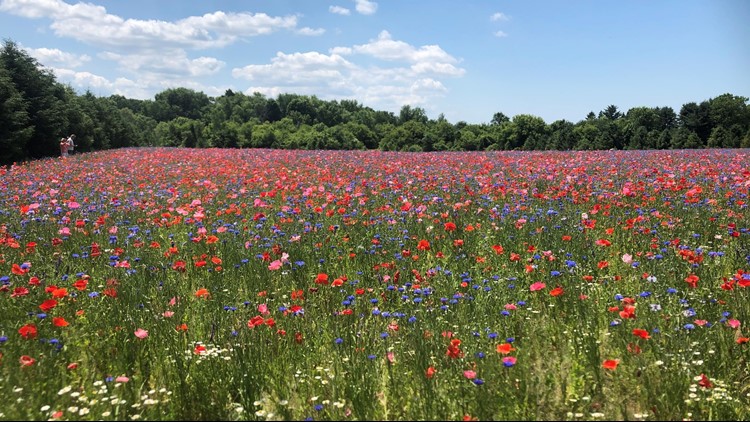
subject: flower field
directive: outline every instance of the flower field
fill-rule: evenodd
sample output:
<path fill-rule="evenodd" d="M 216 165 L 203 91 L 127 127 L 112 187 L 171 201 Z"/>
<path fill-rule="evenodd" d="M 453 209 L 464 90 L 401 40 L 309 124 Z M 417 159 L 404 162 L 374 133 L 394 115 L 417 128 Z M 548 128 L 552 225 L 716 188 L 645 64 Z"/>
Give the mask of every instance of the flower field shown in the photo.
<path fill-rule="evenodd" d="M 750 420 L 750 198 L 750 150 L 416 153 L 142 148 L 113 150 L 30 162 L 0 170 L 0 414 L 1 420 L 327 420 L 598 420 Z"/>

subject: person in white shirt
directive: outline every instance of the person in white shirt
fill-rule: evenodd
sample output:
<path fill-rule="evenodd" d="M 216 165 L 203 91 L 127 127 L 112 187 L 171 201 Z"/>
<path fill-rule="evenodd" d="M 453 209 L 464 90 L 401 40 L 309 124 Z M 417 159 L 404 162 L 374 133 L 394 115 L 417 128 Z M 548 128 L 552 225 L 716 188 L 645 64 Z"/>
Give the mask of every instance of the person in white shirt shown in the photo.
<path fill-rule="evenodd" d="M 76 135 L 75 134 L 71 134 L 67 139 L 68 147 L 68 154 L 72 154 L 75 146 L 74 141 L 76 137 Z"/>

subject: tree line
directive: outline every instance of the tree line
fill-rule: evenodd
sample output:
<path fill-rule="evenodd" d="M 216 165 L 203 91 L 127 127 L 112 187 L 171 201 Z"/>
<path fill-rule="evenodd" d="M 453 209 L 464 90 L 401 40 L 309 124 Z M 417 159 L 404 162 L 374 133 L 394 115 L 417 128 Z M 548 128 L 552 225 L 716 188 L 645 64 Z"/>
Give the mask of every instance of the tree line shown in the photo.
<path fill-rule="evenodd" d="M 283 94 L 271 99 L 257 92 L 251 95 L 229 90 L 217 98 L 186 88 L 170 88 L 156 94 L 153 100 L 130 99 L 120 95 L 99 98 L 88 91 L 79 96 L 71 86 L 57 82 L 54 74 L 11 41 L 6 39 L 0 52 L 0 164 L 59 155 L 59 139 L 72 133 L 77 134 L 76 151 L 88 151 L 137 146 L 311 149 L 374 149 L 398 151 L 667 149 L 724 148 L 750 148 L 750 109 L 748 98 L 727 93 L 704 101 L 685 103 L 677 113 L 670 107 L 635 107 L 623 112 L 614 104 L 577 122 L 558 120 L 548 125 L 541 117 L 521 113 L 510 118 L 501 112 L 494 113 L 489 123 L 448 122 L 442 114 L 431 120 L 422 108 L 405 105 L 396 113 L 372 109 L 352 100 L 322 100 L 314 96 Z"/>

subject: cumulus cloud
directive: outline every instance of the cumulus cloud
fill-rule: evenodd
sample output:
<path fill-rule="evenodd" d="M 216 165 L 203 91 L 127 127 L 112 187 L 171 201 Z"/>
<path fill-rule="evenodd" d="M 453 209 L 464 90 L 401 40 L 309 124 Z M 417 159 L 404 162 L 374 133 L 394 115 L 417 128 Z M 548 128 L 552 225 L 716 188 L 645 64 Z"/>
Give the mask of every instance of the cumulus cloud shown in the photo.
<path fill-rule="evenodd" d="M 4 0 L 0 5 L 0 11 L 28 18 L 47 18 L 52 20 L 51 27 L 57 36 L 75 39 L 98 47 L 139 50 L 150 44 L 172 47 L 200 49 L 223 47 L 241 38 L 268 34 L 280 30 L 295 30 L 298 22 L 298 16 L 270 16 L 264 13 L 227 13 L 219 11 L 198 16 L 193 16 L 173 22 L 158 20 L 125 19 L 107 12 L 104 7 L 86 3 L 69 4 L 60 0 Z"/>
<path fill-rule="evenodd" d="M 361 14 L 366 15 L 371 15 L 376 13 L 378 6 L 376 2 L 365 0 L 355 0 L 356 5 L 355 6 L 356 11 Z"/>
<path fill-rule="evenodd" d="M 498 31 L 493 32 L 494 36 L 501 38 L 509 36 L 504 31 L 498 30 Z"/>
<path fill-rule="evenodd" d="M 459 67 L 459 61 L 436 45 L 416 47 L 400 40 L 394 40 L 388 32 L 384 31 L 378 37 L 365 44 L 333 47 L 327 54 L 313 51 L 293 53 L 278 52 L 267 64 L 254 64 L 232 69 L 232 75 L 237 79 L 250 81 L 251 85 L 245 92 L 249 94 L 259 92 L 268 95 L 277 95 L 284 92 L 318 96 L 323 99 L 357 99 L 371 106 L 395 111 L 405 104 L 429 107 L 432 100 L 447 93 L 447 89 L 441 79 L 448 77 L 462 77 L 466 71 Z"/>
<path fill-rule="evenodd" d="M 43 65 L 49 67 L 54 67 L 58 66 L 68 68 L 76 68 L 90 61 L 91 57 L 85 54 L 80 55 L 64 52 L 58 49 L 40 48 L 26 48 L 27 53 Z"/>
<path fill-rule="evenodd" d="M 329 12 L 336 14 L 347 16 L 351 13 L 349 9 L 340 6 L 332 5 L 330 6 L 329 7 Z"/>
<path fill-rule="evenodd" d="M 193 59 L 189 58 L 183 49 L 164 49 L 163 50 L 146 53 L 132 54 L 121 54 L 106 52 L 99 54 L 100 58 L 117 62 L 119 68 L 130 71 L 135 74 L 151 73 L 163 76 L 173 76 L 178 78 L 207 76 L 217 73 L 225 66 L 225 62 L 212 57 L 200 57 Z"/>

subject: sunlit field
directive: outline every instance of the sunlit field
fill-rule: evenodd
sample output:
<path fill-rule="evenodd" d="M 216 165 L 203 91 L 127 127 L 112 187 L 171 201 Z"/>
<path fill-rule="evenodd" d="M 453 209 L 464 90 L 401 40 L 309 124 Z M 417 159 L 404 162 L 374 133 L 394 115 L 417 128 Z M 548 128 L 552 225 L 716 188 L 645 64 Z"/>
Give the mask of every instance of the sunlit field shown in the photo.
<path fill-rule="evenodd" d="M 750 150 L 446 153 L 153 149 L 114 150 L 29 162 L 0 172 L 0 420 L 280 420 L 502 420 L 746 420 L 750 418 L 750 209 Z"/>

